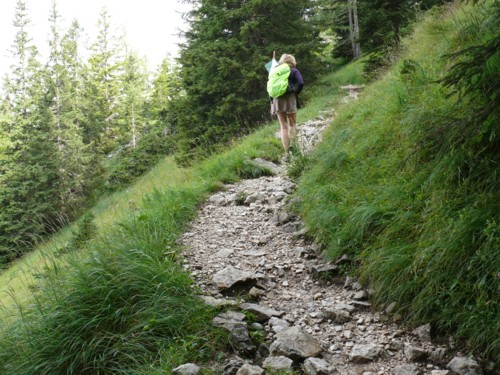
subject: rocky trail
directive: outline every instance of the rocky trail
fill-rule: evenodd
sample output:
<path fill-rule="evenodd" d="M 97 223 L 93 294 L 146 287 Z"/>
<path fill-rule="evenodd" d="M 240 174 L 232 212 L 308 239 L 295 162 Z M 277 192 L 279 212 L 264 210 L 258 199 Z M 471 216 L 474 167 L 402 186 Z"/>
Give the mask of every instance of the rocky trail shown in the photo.
<path fill-rule="evenodd" d="M 222 374 L 248 374 L 283 373 L 371 375 L 386 374 L 406 375 L 421 374 L 483 374 L 475 360 L 456 353 L 450 357 L 448 348 L 432 343 L 430 326 L 426 325 L 409 332 L 398 326 L 390 307 L 384 311 L 373 310 L 369 300 L 370 292 L 354 278 L 343 276 L 340 271 L 350 260 L 345 257 L 329 263 L 324 260 L 317 245 L 308 242 L 305 238 L 306 229 L 300 219 L 290 212 L 295 184 L 286 177 L 286 163 L 278 165 L 261 160 L 255 160 L 271 169 L 275 175 L 238 182 L 211 196 L 201 210 L 189 231 L 182 236 L 182 243 L 185 247 L 185 265 L 204 294 L 201 298 L 210 305 L 227 307 L 213 320 L 213 324 L 229 331 L 234 350 L 223 363 L 213 364 L 211 371 Z M 303 152 L 308 152 L 321 138 L 321 133 L 333 120 L 332 113 L 299 125 L 299 143 Z M 196 374 L 200 370 L 196 364 L 186 364 L 173 371 L 180 374 Z M 359 87 L 349 86 L 349 97 L 355 99 Z M 248 312 L 253 319 L 248 323 Z"/>

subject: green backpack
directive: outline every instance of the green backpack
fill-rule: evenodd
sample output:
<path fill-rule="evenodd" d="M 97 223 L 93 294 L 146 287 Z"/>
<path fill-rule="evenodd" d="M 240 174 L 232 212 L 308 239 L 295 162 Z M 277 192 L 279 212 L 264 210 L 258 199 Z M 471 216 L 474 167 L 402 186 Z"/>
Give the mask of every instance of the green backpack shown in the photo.
<path fill-rule="evenodd" d="M 281 96 L 285 94 L 287 90 L 288 84 L 288 80 L 290 73 L 290 66 L 286 62 L 271 69 L 269 74 L 269 78 L 267 84 L 267 92 L 272 98 L 276 98 Z"/>

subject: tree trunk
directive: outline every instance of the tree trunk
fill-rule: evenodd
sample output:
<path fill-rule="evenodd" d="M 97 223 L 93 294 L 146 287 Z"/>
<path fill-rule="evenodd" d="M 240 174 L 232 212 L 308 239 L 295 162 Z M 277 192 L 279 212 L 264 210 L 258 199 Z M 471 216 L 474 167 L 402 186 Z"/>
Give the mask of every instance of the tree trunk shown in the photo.
<path fill-rule="evenodd" d="M 352 8 L 353 24 L 354 44 L 354 50 L 353 48 L 354 55 L 354 59 L 358 59 L 359 58 L 361 54 L 361 50 L 359 40 L 359 25 L 358 21 L 357 4 L 357 0 L 352 0 Z"/>
<path fill-rule="evenodd" d="M 133 103 L 132 106 L 132 143 L 134 150 L 136 147 L 137 140 L 136 133 L 135 118 L 134 105 Z"/>
<path fill-rule="evenodd" d="M 347 7 L 349 22 L 349 38 L 351 45 L 353 56 L 354 59 L 355 57 L 355 39 L 354 32 L 353 15 L 352 0 L 347 0 Z"/>

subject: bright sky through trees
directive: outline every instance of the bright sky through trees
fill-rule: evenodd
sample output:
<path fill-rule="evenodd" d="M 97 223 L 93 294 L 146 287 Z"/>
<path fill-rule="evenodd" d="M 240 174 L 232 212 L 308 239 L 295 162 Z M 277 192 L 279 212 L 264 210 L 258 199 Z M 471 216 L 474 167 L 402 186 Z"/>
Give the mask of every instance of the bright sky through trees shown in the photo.
<path fill-rule="evenodd" d="M 134 1 L 112 0 L 57 0 L 58 10 L 62 17 L 62 27 L 66 28 L 70 25 L 72 20 L 76 18 L 84 29 L 89 44 L 94 41 L 96 33 L 96 26 L 100 11 L 103 7 L 107 8 L 117 35 L 125 33 L 128 44 L 142 56 L 146 55 L 151 67 L 156 67 L 167 54 L 175 55 L 177 53 L 178 33 L 178 28 L 186 28 L 181 15 L 190 8 L 179 0 L 146 0 Z M 49 47 L 47 41 L 50 31 L 50 26 L 48 20 L 52 0 L 26 0 L 29 17 L 32 22 L 32 27 L 28 30 L 29 34 L 45 59 Z M 15 7 L 17 0 L 1 0 L 0 7 L 0 78 L 8 71 L 10 64 L 8 51 L 13 43 L 15 30 L 12 24 Z"/>

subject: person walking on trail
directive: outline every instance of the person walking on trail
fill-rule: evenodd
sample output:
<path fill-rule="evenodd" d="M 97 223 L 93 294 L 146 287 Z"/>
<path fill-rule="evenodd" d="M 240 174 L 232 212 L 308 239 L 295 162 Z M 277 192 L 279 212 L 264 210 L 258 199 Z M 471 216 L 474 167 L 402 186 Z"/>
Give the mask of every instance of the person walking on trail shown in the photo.
<path fill-rule="evenodd" d="M 288 64 L 290 67 L 290 74 L 288 80 L 288 88 L 286 93 L 276 98 L 273 98 L 272 105 L 272 113 L 276 113 L 277 115 L 281 130 L 281 138 L 284 149 L 288 152 L 291 151 L 290 144 L 297 138 L 296 117 L 297 111 L 300 106 L 298 100 L 298 96 L 304 86 L 304 82 L 301 73 L 296 67 L 296 61 L 294 56 L 289 54 L 283 54 L 279 60 L 279 64 Z"/>

